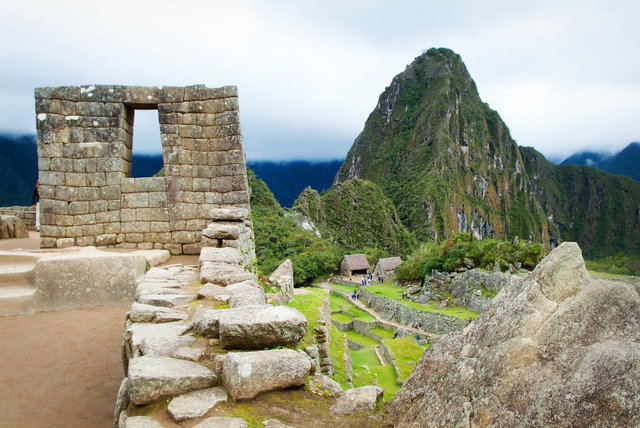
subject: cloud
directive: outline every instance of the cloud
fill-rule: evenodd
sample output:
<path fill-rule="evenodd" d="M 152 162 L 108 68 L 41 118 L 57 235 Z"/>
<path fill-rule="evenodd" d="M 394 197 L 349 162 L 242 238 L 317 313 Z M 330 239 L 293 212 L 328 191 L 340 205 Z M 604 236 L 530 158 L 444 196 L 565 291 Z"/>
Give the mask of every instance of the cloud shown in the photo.
<path fill-rule="evenodd" d="M 617 147 L 640 139 L 637 119 L 640 108 L 638 69 L 640 65 L 640 30 L 636 25 L 640 4 L 632 1 L 554 1 L 526 2 L 494 1 L 397 1 L 366 0 L 310 2 L 288 1 L 116 1 L 105 3 L 70 1 L 52 2 L 38 1 L 6 2 L 0 8 L 0 36 L 4 42 L 0 51 L 0 129 L 18 132 L 34 132 L 33 87 L 81 84 L 182 85 L 202 83 L 212 87 L 234 84 L 239 88 L 241 116 L 246 151 L 249 159 L 344 157 L 379 97 L 392 78 L 426 48 L 445 46 L 459 52 L 477 83 L 481 97 L 499 112 L 520 144 L 533 146 L 548 155 L 593 148 Z M 144 126 L 135 132 L 142 137 L 148 132 Z"/>

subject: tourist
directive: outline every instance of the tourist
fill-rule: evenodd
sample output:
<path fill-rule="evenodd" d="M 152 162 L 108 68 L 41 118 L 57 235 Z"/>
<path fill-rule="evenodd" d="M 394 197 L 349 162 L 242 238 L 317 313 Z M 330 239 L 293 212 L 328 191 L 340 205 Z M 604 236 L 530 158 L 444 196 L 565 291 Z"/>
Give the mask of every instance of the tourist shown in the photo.
<path fill-rule="evenodd" d="M 35 215 L 36 213 L 35 222 L 35 226 L 37 231 L 40 231 L 40 221 L 39 200 L 39 180 L 38 178 L 32 197 L 32 208 L 35 209 Z"/>

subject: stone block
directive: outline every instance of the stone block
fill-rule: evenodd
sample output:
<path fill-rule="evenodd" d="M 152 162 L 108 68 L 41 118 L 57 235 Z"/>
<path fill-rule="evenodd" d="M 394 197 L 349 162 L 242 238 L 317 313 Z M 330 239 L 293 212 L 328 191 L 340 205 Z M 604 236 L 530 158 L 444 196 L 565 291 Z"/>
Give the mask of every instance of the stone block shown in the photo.
<path fill-rule="evenodd" d="M 197 213 L 198 205 L 195 204 L 177 203 L 176 204 L 172 204 L 168 206 L 169 211 L 169 215 L 171 220 L 191 219 L 197 217 Z"/>
<path fill-rule="evenodd" d="M 231 284 L 248 280 L 255 280 L 255 274 L 245 270 L 240 265 L 232 265 L 224 263 L 216 263 L 206 262 L 201 264 L 200 273 L 200 281 L 202 284 L 209 283 L 225 286 Z"/>
<path fill-rule="evenodd" d="M 56 247 L 59 248 L 66 248 L 71 247 L 75 245 L 75 238 L 67 237 L 69 238 L 60 238 L 56 240 Z"/>
<path fill-rule="evenodd" d="M 224 208 L 216 208 L 210 210 L 209 217 L 212 221 L 232 221 L 241 222 L 250 218 L 250 211 L 246 208 L 226 207 Z"/>
<path fill-rule="evenodd" d="M 74 224 L 74 216 L 68 215 L 55 215 L 55 217 L 54 221 L 47 221 L 42 224 L 54 224 L 60 226 L 73 226 Z M 46 215 L 51 215 L 49 214 L 43 214 Z"/>
<path fill-rule="evenodd" d="M 150 222 L 136 221 L 134 222 L 125 222 L 121 223 L 121 233 L 130 233 L 135 234 L 149 232 L 150 230 Z M 129 241 L 131 242 L 142 242 L 142 238 L 140 241 Z"/>
<path fill-rule="evenodd" d="M 125 233 L 124 240 L 125 238 L 125 242 L 134 243 L 138 243 L 143 242 L 144 238 L 143 234 L 141 233 Z"/>
<path fill-rule="evenodd" d="M 59 171 L 64 172 L 73 171 L 73 160 L 66 158 L 51 158 L 49 166 L 52 171 Z M 66 180 L 66 174 L 65 176 L 65 182 Z"/>
<path fill-rule="evenodd" d="M 176 422 L 178 422 L 193 418 L 198 418 L 203 416 L 210 410 L 215 407 L 218 403 L 227 401 L 228 396 L 226 392 L 220 388 L 213 388 L 194 391 L 178 396 L 171 401 L 168 407 L 168 411 Z"/>
<path fill-rule="evenodd" d="M 103 226 L 103 230 L 105 234 L 117 234 L 121 233 L 121 225 L 118 221 L 113 223 L 105 223 Z"/>
<path fill-rule="evenodd" d="M 122 193 L 133 193 L 136 191 L 135 188 L 135 178 L 121 178 L 120 181 L 120 188 Z"/>
<path fill-rule="evenodd" d="M 120 217 L 122 222 L 132 222 L 136 221 L 136 209 L 122 208 L 120 211 Z"/>
<path fill-rule="evenodd" d="M 136 219 L 139 221 L 150 221 L 159 222 L 168 221 L 168 210 L 165 208 L 136 208 Z"/>
<path fill-rule="evenodd" d="M 82 232 L 84 236 L 92 236 L 99 235 L 104 233 L 104 226 L 101 224 L 94 224 L 90 225 L 86 225 L 82 226 Z"/>
<path fill-rule="evenodd" d="M 96 240 L 95 236 L 82 236 L 76 238 L 76 245 L 79 246 L 95 246 L 96 244 Z"/>
<path fill-rule="evenodd" d="M 136 192 L 165 192 L 165 181 L 164 177 L 142 177 L 134 179 Z"/>
<path fill-rule="evenodd" d="M 240 251 L 236 249 L 226 248 L 216 248 L 208 247 L 201 250 L 199 262 L 201 268 L 203 265 L 203 263 L 220 263 L 238 266 L 240 262 L 241 258 Z"/>
<path fill-rule="evenodd" d="M 123 208 L 145 208 L 149 206 L 149 199 L 147 193 L 131 193 L 127 194 L 122 194 L 122 204 Z"/>
<path fill-rule="evenodd" d="M 170 226 L 168 221 L 151 221 L 150 224 L 150 232 L 170 232 Z"/>
<path fill-rule="evenodd" d="M 211 180 L 207 178 L 194 178 L 193 181 L 193 191 L 196 192 L 209 192 L 211 189 Z"/>
<path fill-rule="evenodd" d="M 178 136 L 185 138 L 202 138 L 202 127 L 195 125 L 177 125 L 178 129 Z"/>
<path fill-rule="evenodd" d="M 239 123 L 239 116 L 237 111 L 228 111 L 216 115 L 215 122 L 216 125 L 227 125 Z"/>
<path fill-rule="evenodd" d="M 215 115 L 206 115 L 211 119 L 207 119 L 207 123 L 203 123 L 202 138 L 209 139 L 210 150 L 221 150 L 218 140 L 226 137 L 227 133 L 224 126 L 214 126 L 215 120 Z M 198 115 L 199 118 L 202 115 Z"/>
<path fill-rule="evenodd" d="M 74 225 L 79 226 L 95 224 L 96 222 L 95 214 L 85 214 L 83 215 L 76 215 L 74 218 Z"/>
<path fill-rule="evenodd" d="M 200 242 L 195 232 L 187 231 L 174 231 L 172 234 L 172 243 L 187 244 L 191 243 Z"/>
<path fill-rule="evenodd" d="M 159 113 L 159 123 L 162 124 L 183 124 L 183 118 L 181 113 L 177 113 L 171 112 L 173 113 Z"/>
<path fill-rule="evenodd" d="M 240 310 L 229 310 L 221 314 L 219 321 L 219 330 L 220 344 L 226 349 L 261 349 L 279 346 L 295 346 L 304 336 L 307 332 L 307 321 L 305 315 L 292 307 L 264 305 L 265 306 L 245 307 Z M 250 287 L 246 287 L 237 291 L 245 292 L 249 289 L 257 289 Z M 232 293 L 230 299 L 237 293 Z"/>
<path fill-rule="evenodd" d="M 116 242 L 116 234 L 103 234 L 95 237 L 95 245 L 98 246 L 105 246 L 114 245 Z"/>
<path fill-rule="evenodd" d="M 185 203 L 196 204 L 200 204 L 204 203 L 205 198 L 204 197 L 204 193 L 202 192 L 184 192 L 183 197 L 183 202 Z"/>
<path fill-rule="evenodd" d="M 85 201 L 78 201 L 74 202 L 70 202 L 68 206 L 68 213 L 73 215 L 77 215 L 88 214 L 89 212 L 89 202 Z"/>
<path fill-rule="evenodd" d="M 252 398 L 261 393 L 269 391 L 294 387 L 304 385 L 311 366 L 310 359 L 290 349 L 273 350 L 238 353 L 232 352 L 227 354 L 223 366 L 223 372 L 222 381 L 233 401 Z"/>
<path fill-rule="evenodd" d="M 181 123 L 187 125 L 194 125 L 198 124 L 197 121 L 197 117 L 198 115 L 194 113 L 187 113 L 185 114 L 180 114 L 181 119 Z M 183 143 L 183 147 L 186 148 L 184 145 L 184 141 Z"/>
<path fill-rule="evenodd" d="M 152 357 L 144 356 L 131 359 L 129 363 L 128 377 L 130 382 L 130 398 L 132 403 L 136 405 L 148 404 L 163 396 L 172 395 L 177 395 L 195 390 L 212 387 L 216 384 L 217 380 L 214 372 L 194 362 L 165 357 Z"/>
<path fill-rule="evenodd" d="M 226 224 L 212 223 L 207 228 L 202 231 L 203 236 L 213 239 L 238 239 L 240 232 L 240 226 L 233 224 Z M 241 223 L 243 227 L 245 225 Z"/>
<path fill-rule="evenodd" d="M 359 388 L 346 390 L 331 408 L 331 412 L 338 414 L 350 414 L 375 413 L 377 402 L 384 394 L 384 390 L 380 387 L 376 385 L 369 385 Z"/>
<path fill-rule="evenodd" d="M 166 192 L 165 194 L 163 190 L 162 192 L 151 192 L 148 194 L 149 202 L 149 207 L 154 208 L 163 208 L 167 207 L 167 201 Z"/>
<path fill-rule="evenodd" d="M 108 202 L 105 200 L 98 200 L 94 201 L 90 201 L 89 204 L 89 213 L 107 212 L 108 210 Z"/>
<path fill-rule="evenodd" d="M 249 204 L 249 193 L 246 191 L 234 191 L 230 192 L 222 194 L 222 200 L 223 204 L 236 205 L 245 204 Z"/>
<path fill-rule="evenodd" d="M 200 239 L 196 237 L 197 241 L 196 243 L 182 245 L 183 251 L 184 254 L 191 255 L 196 255 L 200 253 L 201 249 Z"/>
<path fill-rule="evenodd" d="M 48 171 L 42 171 L 39 173 L 39 177 L 41 185 L 61 186 L 65 184 L 65 176 L 64 172 Z"/>
<path fill-rule="evenodd" d="M 87 173 L 87 186 L 98 187 L 104 186 L 108 183 L 106 181 L 106 177 L 105 173 L 101 172 L 95 172 L 91 173 Z"/>

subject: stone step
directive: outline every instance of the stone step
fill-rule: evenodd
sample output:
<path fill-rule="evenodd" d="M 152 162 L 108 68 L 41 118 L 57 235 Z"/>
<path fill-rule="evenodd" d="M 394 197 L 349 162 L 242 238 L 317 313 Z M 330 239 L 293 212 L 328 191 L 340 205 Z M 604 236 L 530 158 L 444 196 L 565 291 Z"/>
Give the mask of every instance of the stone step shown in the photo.
<path fill-rule="evenodd" d="M 23 254 L 13 254 L 10 252 L 0 252 L 0 287 L 9 286 L 28 284 L 32 282 L 31 274 L 39 257 Z"/>
<path fill-rule="evenodd" d="M 210 216 L 211 220 L 216 221 L 243 221 L 249 219 L 250 215 L 249 210 L 244 208 L 231 207 L 229 208 L 215 208 L 210 211 Z"/>
<path fill-rule="evenodd" d="M 8 286 L 0 287 L 0 316 L 10 316 L 32 314 L 35 312 L 34 298 L 37 288 L 29 285 L 12 285 Z"/>
<path fill-rule="evenodd" d="M 199 258 L 200 268 L 202 268 L 203 264 L 208 262 L 211 263 L 224 263 L 238 266 L 241 259 L 241 255 L 239 249 L 230 247 L 224 248 L 204 247 L 201 251 L 200 257 Z"/>

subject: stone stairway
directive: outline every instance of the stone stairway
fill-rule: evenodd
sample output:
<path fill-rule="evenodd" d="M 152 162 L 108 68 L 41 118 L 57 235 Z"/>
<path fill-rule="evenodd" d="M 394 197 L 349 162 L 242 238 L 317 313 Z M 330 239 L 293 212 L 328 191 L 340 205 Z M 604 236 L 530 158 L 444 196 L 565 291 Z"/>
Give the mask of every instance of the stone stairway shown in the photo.
<path fill-rule="evenodd" d="M 127 316 L 122 349 L 125 376 L 118 395 L 114 418 L 115 425 L 125 427 L 139 418 L 137 409 L 163 397 L 172 396 L 168 410 L 175 422 L 202 417 L 220 401 L 250 399 L 263 392 L 302 386 L 316 365 L 305 352 L 293 349 L 307 332 L 307 321 L 304 315 L 292 307 L 267 305 L 263 288 L 255 282 L 255 274 L 245 269 L 250 262 L 246 239 L 252 244 L 244 223 L 248 216 L 248 210 L 220 209 L 212 211 L 213 222 L 202 234 L 214 246 L 202 248 L 198 268 L 178 265 L 149 270 L 138 287 L 136 300 Z M 150 426 L 157 421 L 146 420 Z"/>
<path fill-rule="evenodd" d="M 21 253 L 22 254 L 15 254 L 11 252 L 0 252 L 0 316 L 13 316 L 18 315 L 31 314 L 35 312 L 35 296 L 37 289 L 33 275 L 33 270 L 38 259 L 38 256 Z"/>

